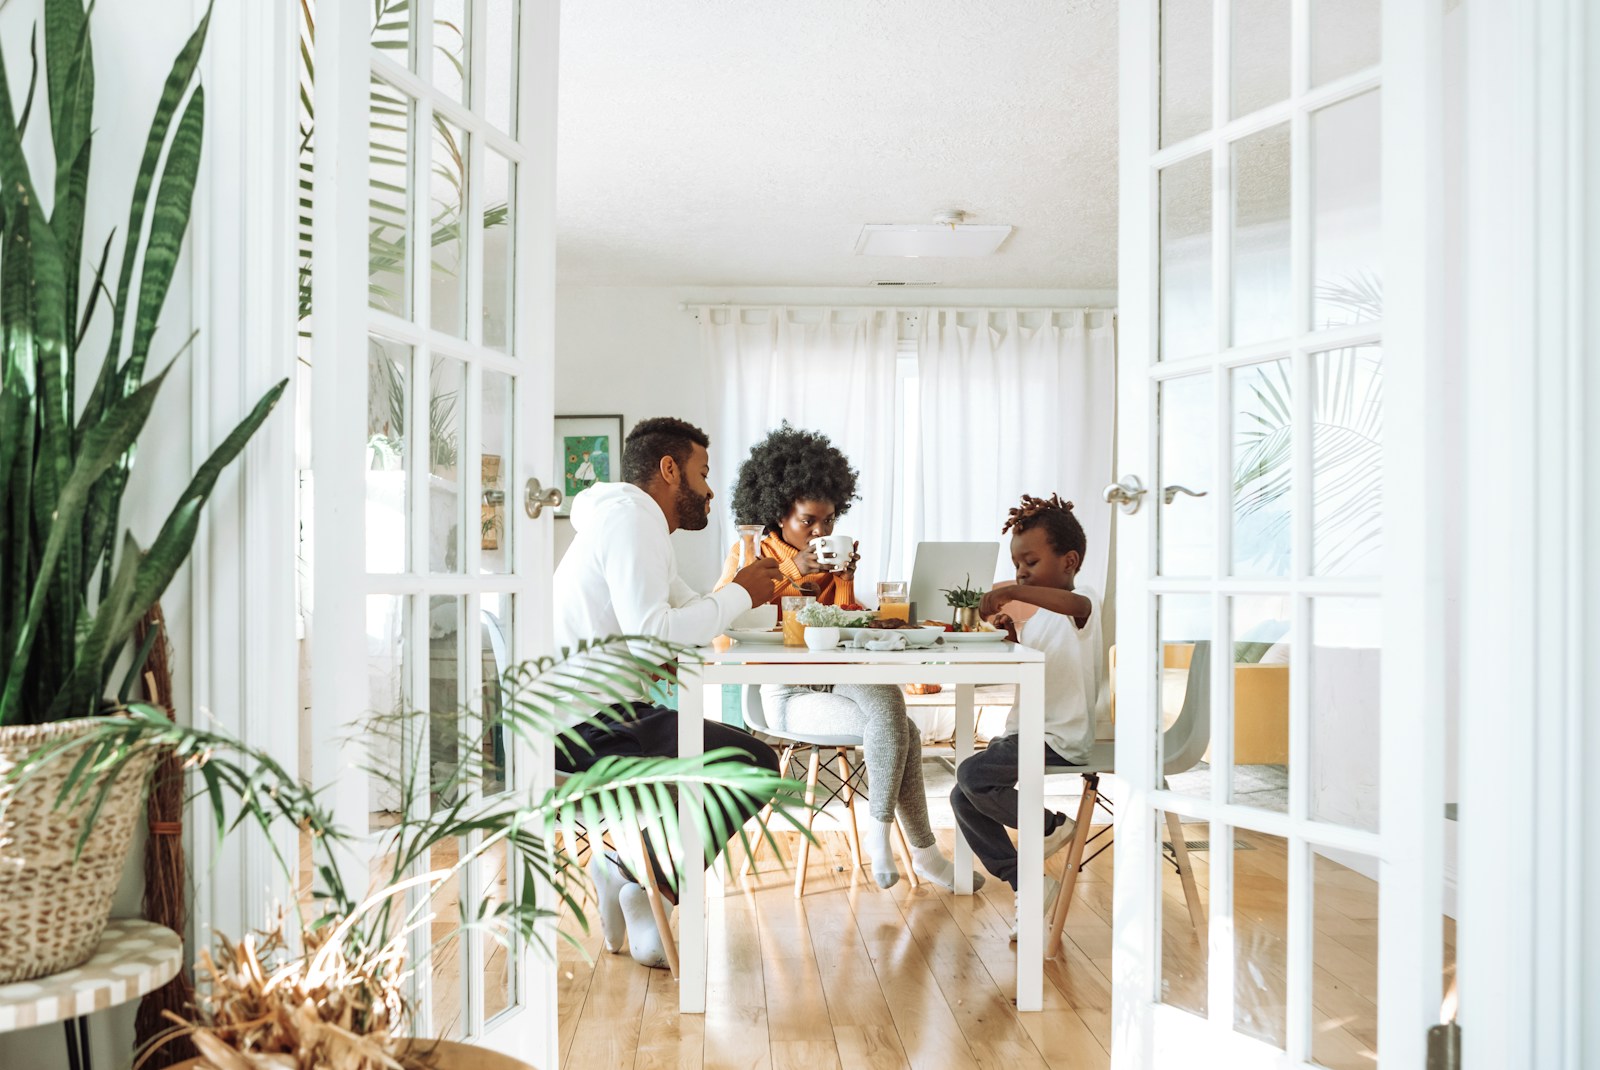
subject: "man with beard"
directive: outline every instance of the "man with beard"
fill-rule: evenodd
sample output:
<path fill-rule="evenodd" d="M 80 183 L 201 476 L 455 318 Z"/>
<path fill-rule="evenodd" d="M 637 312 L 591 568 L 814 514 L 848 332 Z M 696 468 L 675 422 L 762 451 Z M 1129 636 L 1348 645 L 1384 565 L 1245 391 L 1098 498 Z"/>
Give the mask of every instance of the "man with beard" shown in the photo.
<path fill-rule="evenodd" d="M 738 572 L 732 583 L 709 595 L 697 594 L 679 577 L 670 532 L 706 528 L 713 494 L 708 484 L 708 436 L 698 428 L 679 419 L 661 417 L 640 421 L 627 436 L 623 449 L 622 482 L 595 485 L 574 497 L 571 515 L 575 538 L 555 573 L 556 639 L 561 647 L 574 648 L 580 641 L 616 635 L 647 636 L 684 645 L 703 645 L 725 632 L 737 615 L 766 600 L 780 574 L 776 560 L 764 558 Z M 605 756 L 674 757 L 679 749 L 677 711 L 642 700 L 612 705 L 601 711 L 598 723 L 582 723 L 569 731 L 583 741 L 557 750 L 556 767 L 567 772 L 583 771 Z M 666 960 L 645 891 L 617 860 L 597 850 L 589 868 L 599 899 L 603 938 L 608 949 L 619 954 L 625 940 L 636 962 L 664 968 Z M 744 753 L 750 763 L 777 772 L 777 756 L 771 748 L 740 729 L 707 720 L 704 731 L 705 751 L 729 747 Z M 762 802 L 747 799 L 730 815 L 735 831 L 762 806 Z M 726 845 L 707 843 L 708 866 Z M 671 884 L 658 872 L 657 886 L 669 898 Z"/>

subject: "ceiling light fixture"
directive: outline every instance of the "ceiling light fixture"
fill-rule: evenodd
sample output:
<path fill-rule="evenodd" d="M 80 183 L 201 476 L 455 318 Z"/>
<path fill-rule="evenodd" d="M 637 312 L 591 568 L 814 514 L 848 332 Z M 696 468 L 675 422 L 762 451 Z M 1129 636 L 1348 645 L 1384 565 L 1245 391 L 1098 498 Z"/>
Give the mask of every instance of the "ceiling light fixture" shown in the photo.
<path fill-rule="evenodd" d="M 855 248 L 856 255 L 912 257 L 977 257 L 991 255 L 997 251 L 1013 229 L 1010 225 L 965 223 L 967 212 L 957 209 L 947 209 L 936 214 L 932 224 L 868 224 L 863 226 Z"/>

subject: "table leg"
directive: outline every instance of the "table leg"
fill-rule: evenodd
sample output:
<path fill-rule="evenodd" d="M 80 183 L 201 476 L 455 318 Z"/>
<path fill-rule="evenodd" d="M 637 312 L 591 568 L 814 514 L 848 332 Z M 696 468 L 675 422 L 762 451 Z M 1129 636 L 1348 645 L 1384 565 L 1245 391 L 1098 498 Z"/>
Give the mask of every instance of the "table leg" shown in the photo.
<path fill-rule="evenodd" d="M 79 1017 L 67 1020 L 63 1023 L 66 1036 L 69 1070 L 92 1070 L 86 1017 Z"/>
<path fill-rule="evenodd" d="M 959 683 L 956 687 L 954 738 L 955 761 L 957 768 L 972 754 L 975 728 L 975 685 Z M 954 837 L 953 860 L 955 879 L 954 893 L 960 895 L 970 895 L 973 891 L 973 855 L 958 826 Z"/>
<path fill-rule="evenodd" d="M 694 809 L 702 805 L 702 791 L 695 785 L 684 785 L 679 792 L 679 825 L 685 872 L 680 885 L 679 908 L 679 946 L 680 964 L 679 983 L 680 1011 L 684 1013 L 703 1013 L 705 1009 L 707 964 L 706 923 L 706 873 L 699 861 L 705 857 Z M 704 687 L 700 675 L 690 665 L 680 665 L 679 755 L 685 759 L 704 753 Z"/>
<path fill-rule="evenodd" d="M 1017 1006 L 1020 1011 L 1040 1011 L 1042 1006 L 1044 920 L 1043 915 L 1044 862 L 1043 858 L 1044 700 L 1044 673 L 1042 664 L 1028 664 L 1021 669 L 1017 698 L 1019 718 L 1019 818 L 1018 839 L 1019 889 L 1019 929 L 1017 947 Z"/>
<path fill-rule="evenodd" d="M 728 860 L 731 852 L 725 848 L 718 856 L 710 868 L 706 886 L 708 897 L 724 898 L 726 894 L 728 879 Z M 722 697 L 722 689 L 720 685 L 709 685 L 703 689 L 704 701 L 702 712 L 711 711 L 720 717 Z"/>

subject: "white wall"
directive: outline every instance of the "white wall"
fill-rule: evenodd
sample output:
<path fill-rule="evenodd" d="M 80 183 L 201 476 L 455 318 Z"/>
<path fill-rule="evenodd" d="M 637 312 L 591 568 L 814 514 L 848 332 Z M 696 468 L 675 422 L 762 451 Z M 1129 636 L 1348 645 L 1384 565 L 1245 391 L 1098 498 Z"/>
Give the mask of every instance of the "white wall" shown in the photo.
<path fill-rule="evenodd" d="M 711 421 L 714 401 L 702 360 L 698 324 L 691 312 L 680 310 L 680 304 L 914 307 L 1099 307 L 1115 305 L 1115 290 L 959 290 L 917 289 L 908 293 L 876 288 L 658 287 L 558 287 L 556 355 L 556 414 L 622 414 L 626 430 L 643 417 L 670 415 L 704 426 Z M 682 572 L 691 585 L 707 590 L 716 582 L 725 550 L 709 531 L 674 534 Z M 555 555 L 558 562 L 571 540 L 570 521 L 557 520 Z M 731 489 L 716 487 L 718 495 Z"/>
<path fill-rule="evenodd" d="M 93 159 L 84 248 L 96 253 L 113 229 L 117 235 L 112 266 L 124 234 L 133 181 L 149 124 L 171 63 L 197 21 L 190 0 L 143 0 L 138 4 L 102 4 L 91 20 L 96 76 Z M 147 546 L 191 473 L 191 355 L 184 355 L 165 384 L 139 448 L 137 461 L 124 501 L 123 523 Z M 42 0 L 13 0 L 0 6 L 0 42 L 14 105 L 20 107 L 28 86 L 30 33 L 38 25 L 42 59 Z M 186 255 L 179 263 L 151 353 L 152 372 L 171 360 L 191 330 L 191 269 Z M 176 700 L 180 710 L 188 706 L 190 690 L 190 576 L 187 568 L 179 572 L 163 600 L 173 641 Z M 62 1027 L 50 1026 L 0 1036 L 0 1068 L 65 1065 Z M 121 1068 L 130 1064 L 135 1003 L 90 1017 L 91 1043 L 99 1066 Z M 48 190 L 51 161 L 43 71 L 24 149 L 36 180 Z M 116 915 L 137 914 L 142 892 L 142 841 L 136 844 L 112 909 Z M 108 307 L 103 301 L 97 314 L 98 327 L 85 342 L 86 355 L 105 351 Z M 79 374 L 80 394 L 87 394 L 96 365 Z M 84 274 L 82 292 L 87 294 L 92 264 Z"/>

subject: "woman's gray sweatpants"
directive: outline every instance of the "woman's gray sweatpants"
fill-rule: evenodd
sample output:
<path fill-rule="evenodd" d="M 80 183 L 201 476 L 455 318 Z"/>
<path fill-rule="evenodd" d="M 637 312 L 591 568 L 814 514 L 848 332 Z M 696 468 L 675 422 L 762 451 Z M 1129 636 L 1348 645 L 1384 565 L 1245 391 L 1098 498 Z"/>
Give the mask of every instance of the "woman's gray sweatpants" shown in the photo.
<path fill-rule="evenodd" d="M 910 845 L 921 848 L 936 842 L 929 820 L 921 763 L 921 733 L 907 715 L 903 693 L 894 685 L 834 685 L 826 687 L 763 685 L 760 692 L 770 728 L 779 733 L 790 731 L 805 734 L 848 734 L 861 736 L 870 786 L 869 811 L 875 819 L 888 823 L 897 812 Z"/>

